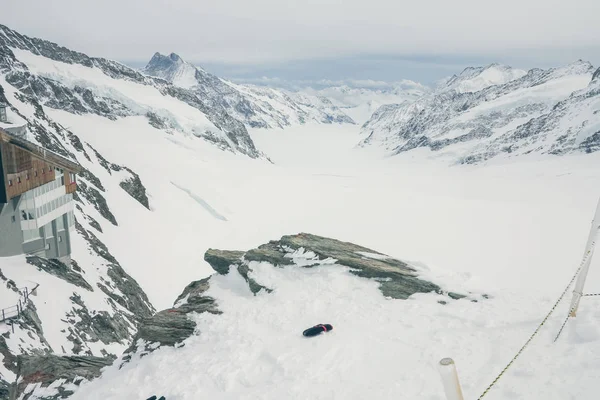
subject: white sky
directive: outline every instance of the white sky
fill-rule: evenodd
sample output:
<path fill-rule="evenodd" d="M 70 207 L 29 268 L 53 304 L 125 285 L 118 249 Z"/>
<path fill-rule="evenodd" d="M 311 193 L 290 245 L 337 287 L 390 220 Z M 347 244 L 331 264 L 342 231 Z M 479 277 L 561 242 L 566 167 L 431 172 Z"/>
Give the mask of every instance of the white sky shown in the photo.
<path fill-rule="evenodd" d="M 461 55 L 497 59 L 517 53 L 522 54 L 532 50 L 542 58 L 555 58 L 566 49 L 582 49 L 577 58 L 600 62 L 600 25 L 597 21 L 600 11 L 600 0 L 506 0 L 493 2 L 482 0 L 420 0 L 416 1 L 382 0 L 120 0 L 89 1 L 75 0 L 0 0 L 2 5 L 0 22 L 24 34 L 48 39 L 90 55 L 130 61 L 147 61 L 156 50 L 165 53 L 176 52 L 188 60 L 203 63 L 254 64 L 374 54 L 405 55 Z"/>

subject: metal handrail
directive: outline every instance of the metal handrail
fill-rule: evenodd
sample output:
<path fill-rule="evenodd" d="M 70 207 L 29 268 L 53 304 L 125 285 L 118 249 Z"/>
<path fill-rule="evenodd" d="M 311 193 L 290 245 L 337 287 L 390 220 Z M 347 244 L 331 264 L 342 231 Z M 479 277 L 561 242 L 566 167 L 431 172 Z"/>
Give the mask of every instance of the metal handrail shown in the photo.
<path fill-rule="evenodd" d="M 31 290 L 27 287 L 23 287 L 17 289 L 20 294 L 20 297 L 17 304 L 15 305 L 0 309 L 0 322 L 6 322 L 16 318 L 20 318 L 20 316 L 23 311 L 23 307 L 28 303 L 29 299 L 29 294 L 34 291 L 40 286 L 36 283 L 35 287 Z M 12 328 L 14 334 L 14 326 L 11 322 Z"/>

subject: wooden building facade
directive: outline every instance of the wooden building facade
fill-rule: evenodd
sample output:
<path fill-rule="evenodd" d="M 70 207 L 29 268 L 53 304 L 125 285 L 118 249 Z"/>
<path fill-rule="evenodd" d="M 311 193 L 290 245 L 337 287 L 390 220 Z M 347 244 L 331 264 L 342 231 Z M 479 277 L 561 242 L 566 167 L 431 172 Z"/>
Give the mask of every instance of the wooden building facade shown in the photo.
<path fill-rule="evenodd" d="M 60 169 L 64 174 L 65 193 L 74 193 L 76 189 L 76 182 L 75 175 L 82 170 L 79 165 L 43 148 L 25 140 L 12 135 L 0 129 L 0 203 L 6 203 L 13 198 L 52 181 L 56 179 L 55 170 Z"/>
<path fill-rule="evenodd" d="M 64 259 L 70 257 L 71 249 L 70 240 L 71 230 L 74 226 L 74 208 L 73 193 L 77 190 L 76 175 L 83 169 L 78 164 L 0 128 L 0 258 L 26 253 L 48 258 Z"/>

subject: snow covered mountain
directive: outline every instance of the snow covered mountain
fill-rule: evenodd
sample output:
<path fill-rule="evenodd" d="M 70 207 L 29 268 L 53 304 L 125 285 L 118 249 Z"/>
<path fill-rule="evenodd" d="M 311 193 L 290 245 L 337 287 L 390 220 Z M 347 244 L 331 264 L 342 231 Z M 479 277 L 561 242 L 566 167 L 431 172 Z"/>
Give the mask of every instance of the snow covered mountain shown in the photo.
<path fill-rule="evenodd" d="M 0 398 L 17 389 L 20 400 L 147 398 L 154 394 L 172 400 L 202 397 L 221 399 L 289 399 L 441 398 L 442 391 L 435 365 L 440 358 L 456 354 L 466 395 L 476 399 L 535 328 L 573 271 L 568 267 L 581 255 L 581 232 L 589 230 L 589 207 L 596 202 L 600 174 L 597 166 L 580 157 L 572 164 L 553 163 L 464 171 L 425 164 L 393 164 L 353 147 L 358 136 L 349 124 L 313 124 L 283 131 L 255 130 L 251 139 L 244 123 L 232 114 L 231 104 L 219 104 L 222 97 L 171 84 L 189 82 L 191 68 L 161 78 L 148 76 L 112 61 L 93 58 L 0 26 L 0 101 L 8 105 L 8 127 L 20 129 L 27 139 L 80 164 L 71 264 L 23 256 L 0 259 L 0 307 L 10 306 L 28 297 L 23 313 L 13 326 L 0 323 Z M 567 312 L 564 302 L 520 359 L 488 398 L 594 398 L 597 386 L 600 314 L 589 299 L 555 348 L 551 343 Z M 538 123 L 550 137 L 563 123 L 580 127 L 581 136 L 596 128 L 568 111 L 575 107 L 595 107 L 599 77 L 586 71 L 555 70 L 520 88 L 551 111 L 541 115 Z M 581 90 L 548 106 L 531 92 L 537 87 L 551 93 L 549 82 L 569 83 Z M 246 96 L 284 105 L 285 92 L 231 84 Z M 300 331 L 315 323 L 333 323 L 335 330 L 314 340 L 304 340 Z M 525 77 L 488 88 L 490 97 L 505 98 L 490 89 L 514 85 Z M 277 160 L 277 164 L 266 163 L 253 141 Z M 480 93 L 447 91 L 444 96 L 474 96 Z M 293 98 L 309 110 L 313 97 Z M 600 279 L 590 273 L 589 288 L 598 287 Z M 322 235 L 282 236 L 295 232 L 314 232 Z M 584 151 L 595 151 L 595 139 L 589 140 Z M 216 249 L 252 249 L 247 251 L 221 251 Z"/>
<path fill-rule="evenodd" d="M 472 92 L 476 92 L 495 85 L 501 85 L 522 77 L 528 73 L 526 71 L 495 63 L 482 67 L 469 67 L 465 69 L 458 75 L 454 75 L 438 83 L 437 90 L 439 91 L 454 90 L 459 93 Z"/>
<path fill-rule="evenodd" d="M 114 120 L 121 117 L 142 116 L 153 126 L 167 132 L 174 132 L 201 137 L 224 149 L 242 153 L 252 157 L 260 157 L 243 124 L 228 113 L 222 105 L 212 103 L 186 90 L 157 79 L 146 76 L 117 62 L 99 58 L 91 58 L 84 54 L 72 51 L 47 41 L 24 36 L 0 24 L 2 67 L 5 82 L 16 88 L 24 95 L 36 98 L 43 105 L 77 114 L 93 114 Z"/>
<path fill-rule="evenodd" d="M 536 153 L 561 154 L 576 151 L 592 152 L 597 149 L 595 134 L 598 121 L 599 98 L 593 66 L 587 62 L 579 61 L 564 67 L 545 70 L 533 69 L 525 74 L 521 71 L 495 65 L 482 68 L 469 68 L 441 84 L 435 92 L 410 103 L 382 106 L 363 127 L 364 138 L 360 145 L 381 145 L 393 155 L 422 147 L 430 149 L 435 157 L 443 157 L 455 162 L 467 163 L 480 162 L 502 154 L 509 155 Z"/>
<path fill-rule="evenodd" d="M 395 82 L 390 84 L 382 82 L 360 82 L 353 83 L 353 86 L 346 85 L 336 86 L 331 86 L 317 89 L 307 88 L 302 88 L 299 92 L 328 98 L 337 106 L 356 121 L 362 123 L 368 120 L 379 107 L 389 104 L 398 104 L 406 102 L 411 102 L 432 91 L 428 87 L 412 81 L 404 80 L 405 81 Z"/>
<path fill-rule="evenodd" d="M 178 54 L 171 53 L 168 57 L 157 52 L 143 70 L 145 74 L 163 79 L 179 87 L 188 89 L 213 107 L 224 107 L 230 115 L 244 123 L 248 128 L 281 128 L 291 125 L 310 122 L 325 123 L 354 123 L 352 119 L 325 97 L 313 95 L 304 95 L 279 89 L 267 88 L 249 85 L 239 85 L 221 79 L 185 61 Z"/>

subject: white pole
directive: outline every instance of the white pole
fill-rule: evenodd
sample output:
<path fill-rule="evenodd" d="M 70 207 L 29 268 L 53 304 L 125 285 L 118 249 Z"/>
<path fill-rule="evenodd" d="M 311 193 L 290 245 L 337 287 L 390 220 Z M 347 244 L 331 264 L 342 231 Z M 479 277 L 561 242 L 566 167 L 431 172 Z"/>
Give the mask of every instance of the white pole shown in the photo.
<path fill-rule="evenodd" d="M 464 400 L 461 387 L 459 382 L 456 368 L 453 359 L 449 358 L 443 358 L 439 363 L 439 369 L 443 384 L 447 400 Z"/>
<path fill-rule="evenodd" d="M 599 200 L 586 245 L 584 253 L 583 264 L 574 288 L 572 301 L 570 307 L 570 317 L 575 317 L 577 312 L 580 301 L 583 295 L 583 291 L 589 268 L 594 251 L 596 238 L 600 229 L 600 200 Z"/>

